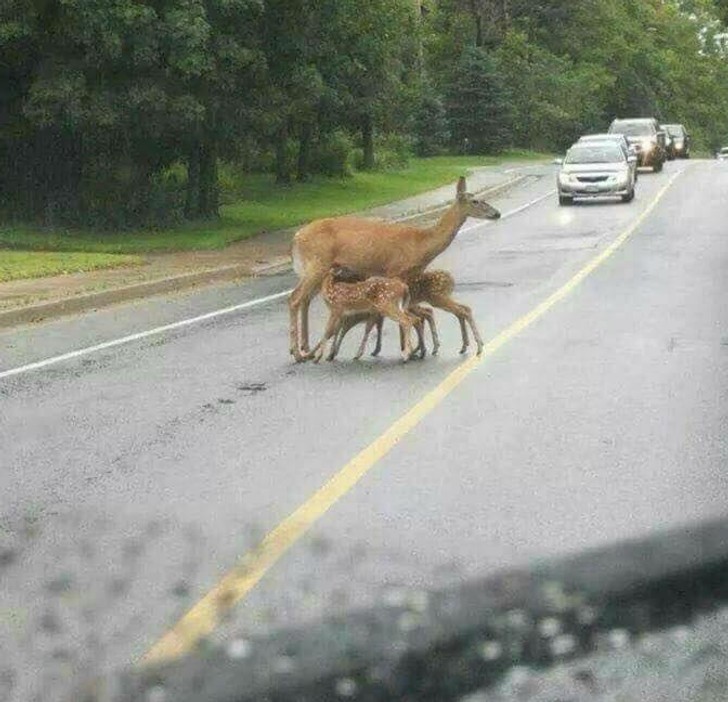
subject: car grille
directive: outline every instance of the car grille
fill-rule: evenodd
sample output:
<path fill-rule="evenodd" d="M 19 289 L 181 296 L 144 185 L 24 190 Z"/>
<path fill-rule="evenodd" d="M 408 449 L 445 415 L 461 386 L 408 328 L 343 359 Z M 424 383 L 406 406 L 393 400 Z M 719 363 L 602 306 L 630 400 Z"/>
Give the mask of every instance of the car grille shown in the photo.
<path fill-rule="evenodd" d="M 607 180 L 608 176 L 604 175 L 598 176 L 578 176 L 579 182 L 586 183 L 596 183 L 603 182 Z"/>

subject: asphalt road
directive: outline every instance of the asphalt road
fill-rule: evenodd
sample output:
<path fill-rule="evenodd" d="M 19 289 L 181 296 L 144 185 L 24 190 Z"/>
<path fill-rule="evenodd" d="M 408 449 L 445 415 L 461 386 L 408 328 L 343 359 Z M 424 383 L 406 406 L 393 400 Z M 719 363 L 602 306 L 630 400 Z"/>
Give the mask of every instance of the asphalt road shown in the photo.
<path fill-rule="evenodd" d="M 351 338 L 336 364 L 292 365 L 287 355 L 287 312 L 284 299 L 0 380 L 0 487 L 3 540 L 0 544 L 0 670 L 14 670 L 16 695 L 58 689 L 55 679 L 75 670 L 93 671 L 137 659 L 269 532 L 414 406 L 420 420 L 270 568 L 210 637 L 215 640 L 257 635 L 319 617 L 547 558 L 728 514 L 728 166 L 715 162 L 672 162 L 662 174 L 642 173 L 634 203 L 595 202 L 559 209 L 555 195 L 496 223 L 470 223 L 434 266 L 451 269 L 458 282 L 457 297 L 471 305 L 487 342 L 567 284 L 569 293 L 479 364 L 432 409 L 421 399 L 460 365 L 458 323 L 440 314 L 441 351 L 438 357 L 401 365 L 392 328 L 386 336 L 383 358 L 348 361 L 358 339 Z M 124 335 L 288 289 L 294 281 L 286 275 L 239 286 L 229 285 L 0 333 L 0 372 Z M 528 182 L 493 203 L 507 213 L 553 189 L 553 168 L 543 166 Z M 572 277 L 637 223 L 629 239 L 577 286 Z M 638 220 L 678 172 L 658 203 Z M 320 330 L 324 312 L 313 311 Z"/>

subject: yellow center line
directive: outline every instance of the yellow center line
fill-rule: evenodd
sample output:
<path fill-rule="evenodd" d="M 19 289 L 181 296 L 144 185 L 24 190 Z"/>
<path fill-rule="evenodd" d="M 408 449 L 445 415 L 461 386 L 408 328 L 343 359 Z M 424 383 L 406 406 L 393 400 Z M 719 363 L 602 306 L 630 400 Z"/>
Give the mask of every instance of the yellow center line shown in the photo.
<path fill-rule="evenodd" d="M 590 261 L 567 282 L 542 302 L 510 325 L 485 345 L 481 356 L 471 357 L 461 364 L 394 423 L 372 443 L 360 452 L 304 503 L 268 534 L 257 548 L 245 555 L 237 565 L 206 595 L 185 614 L 142 658 L 143 664 L 157 663 L 177 658 L 193 650 L 199 641 L 213 632 L 226 613 L 254 587 L 268 571 L 338 500 L 349 492 L 365 474 L 426 416 L 436 407 L 474 370 L 501 347 L 532 324 L 572 291 L 591 273 L 605 261 L 635 232 L 683 171 L 679 171 L 673 176 L 632 224 L 598 255 Z"/>

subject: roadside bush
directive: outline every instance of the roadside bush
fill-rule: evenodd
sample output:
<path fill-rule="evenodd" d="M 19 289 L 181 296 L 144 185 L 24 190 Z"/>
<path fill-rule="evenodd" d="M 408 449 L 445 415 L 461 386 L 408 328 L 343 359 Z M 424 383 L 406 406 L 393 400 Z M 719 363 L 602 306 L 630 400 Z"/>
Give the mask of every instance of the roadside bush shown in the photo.
<path fill-rule="evenodd" d="M 408 164 L 414 149 L 414 141 L 411 136 L 393 133 L 375 135 L 375 170 L 393 170 L 405 168 Z M 361 148 L 357 148 L 354 152 L 354 165 L 357 170 L 363 169 L 363 152 Z"/>
<path fill-rule="evenodd" d="M 348 177 L 352 175 L 352 158 L 354 147 L 351 137 L 345 132 L 341 130 L 337 130 L 331 133 L 322 136 L 314 146 L 310 156 L 309 166 L 311 172 L 334 177 Z"/>

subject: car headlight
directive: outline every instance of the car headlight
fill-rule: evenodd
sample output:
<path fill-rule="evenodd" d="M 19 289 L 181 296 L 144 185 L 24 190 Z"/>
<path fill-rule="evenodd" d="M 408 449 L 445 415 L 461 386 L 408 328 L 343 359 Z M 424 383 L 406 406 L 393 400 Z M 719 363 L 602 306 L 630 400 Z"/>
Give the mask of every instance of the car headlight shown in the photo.
<path fill-rule="evenodd" d="M 646 139 L 641 142 L 643 150 L 647 152 L 651 151 L 654 147 L 654 142 L 650 139 Z"/>
<path fill-rule="evenodd" d="M 675 140 L 674 144 L 676 149 L 680 150 L 682 149 L 684 144 L 682 140 Z"/>
<path fill-rule="evenodd" d="M 568 184 L 572 181 L 572 177 L 569 173 L 561 172 L 558 177 L 561 184 Z"/>

